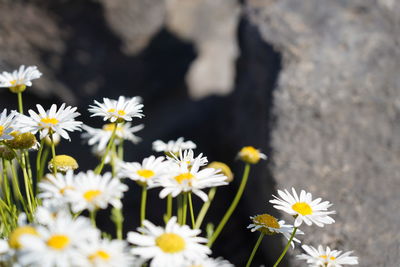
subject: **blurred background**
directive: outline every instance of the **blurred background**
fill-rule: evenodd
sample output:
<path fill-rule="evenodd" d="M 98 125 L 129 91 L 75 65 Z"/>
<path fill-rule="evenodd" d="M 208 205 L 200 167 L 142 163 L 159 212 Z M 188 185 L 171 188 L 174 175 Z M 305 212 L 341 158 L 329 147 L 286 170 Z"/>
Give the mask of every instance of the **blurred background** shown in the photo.
<path fill-rule="evenodd" d="M 157 139 L 167 141 L 182 136 L 198 145 L 197 153 L 202 152 L 212 161 L 219 160 L 230 165 L 238 178 L 230 185 L 218 190 L 217 198 L 207 219 L 217 223 L 236 191 L 242 172 L 243 164 L 234 159 L 241 146 L 251 145 L 261 149 L 270 158 L 252 168 L 249 183 L 239 207 L 214 246 L 214 256 L 223 256 L 238 266 L 243 266 L 258 236 L 245 229 L 249 222 L 249 216 L 267 212 L 291 222 L 289 218 L 272 210 L 268 202 L 277 189 L 289 188 L 304 189 L 334 204 L 336 224 L 322 228 L 305 226 L 303 243 L 315 246 L 322 244 L 341 250 L 352 250 L 360 259 L 360 266 L 399 266 L 400 241 L 400 166 L 400 2 L 392 0 L 158 0 L 0 0 L 0 71 L 12 71 L 22 64 L 36 65 L 43 74 L 24 94 L 25 108 L 33 108 L 36 102 L 48 108 L 51 103 L 66 103 L 79 107 L 82 121 L 93 127 L 101 127 L 101 120 L 90 118 L 86 107 L 102 97 L 116 98 L 120 95 L 143 97 L 145 118 L 136 123 L 145 123 L 145 129 L 138 133 L 143 142 L 126 150 L 126 160 L 137 161 L 152 154 L 151 143 Z M 85 171 L 96 164 L 88 146 L 82 145 L 79 134 L 74 134 L 72 143 L 64 142 L 57 151 L 74 156 Z M 271 266 L 280 253 L 284 241 L 279 237 L 265 238 L 253 266 Z M 125 198 L 125 231 L 136 229 L 140 190 L 130 182 L 131 189 Z M 158 189 L 150 192 L 148 219 L 160 223 L 159 209 L 164 209 L 164 203 L 157 200 Z M 1 108 L 16 108 L 16 96 L 3 89 L 0 93 Z M 296 248 L 281 266 L 305 266 L 294 257 L 302 251 Z M 104 229 L 112 229 L 106 211 L 100 223 Z"/>

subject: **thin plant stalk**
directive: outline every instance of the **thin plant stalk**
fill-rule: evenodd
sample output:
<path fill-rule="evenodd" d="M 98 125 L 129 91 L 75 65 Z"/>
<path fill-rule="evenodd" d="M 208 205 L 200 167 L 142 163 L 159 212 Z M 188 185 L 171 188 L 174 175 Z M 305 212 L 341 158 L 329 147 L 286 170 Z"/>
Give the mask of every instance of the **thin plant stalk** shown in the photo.
<path fill-rule="evenodd" d="M 146 210 L 147 193 L 147 189 L 146 185 L 143 185 L 142 188 L 141 202 L 140 217 L 140 225 L 143 226 L 143 221 L 145 220 Z"/>
<path fill-rule="evenodd" d="M 103 155 L 101 159 L 101 160 L 100 164 L 96 167 L 95 172 L 96 174 L 100 174 L 103 168 L 104 168 L 105 160 L 111 148 L 113 143 L 116 136 L 116 131 L 118 126 L 118 122 L 117 121 L 114 125 L 114 128 L 111 136 L 106 148 L 106 150 Z"/>
<path fill-rule="evenodd" d="M 198 229 L 200 228 L 203 221 L 214 198 L 216 193 L 217 187 L 214 187 L 210 189 L 208 195 L 208 199 L 203 205 L 196 219 L 194 229 Z"/>
<path fill-rule="evenodd" d="M 258 248 L 261 243 L 262 240 L 265 235 L 265 233 L 261 232 L 261 233 L 255 245 L 247 262 L 246 267 L 250 267 L 251 264 Z"/>
<path fill-rule="evenodd" d="M 3 190 L 2 190 L 5 196 L 6 201 L 7 205 L 10 205 L 11 203 L 11 198 L 10 185 L 8 180 L 6 168 L 5 164 L 5 160 L 3 158 L 2 163 L 2 167 L 3 171 L 1 175 L 2 175 L 2 184 Z"/>
<path fill-rule="evenodd" d="M 92 224 L 96 229 L 96 219 L 97 209 L 92 209 L 94 210 L 90 211 L 90 219 Z"/>
<path fill-rule="evenodd" d="M 277 267 L 282 260 L 286 253 L 295 235 L 298 228 L 299 227 L 295 227 L 294 226 L 293 231 L 284 249 L 282 253 L 278 259 L 273 266 L 273 267 Z"/>
<path fill-rule="evenodd" d="M 250 170 L 250 164 L 246 163 L 241 183 L 237 192 L 230 206 L 213 234 L 210 238 L 207 244 L 207 246 L 211 248 L 211 247 L 223 229 L 225 225 L 229 219 L 236 208 L 240 200 L 245 189 L 249 174 Z"/>
<path fill-rule="evenodd" d="M 6 164 L 11 170 L 12 176 L 12 181 L 13 187 L 16 193 L 18 199 L 20 200 L 24 210 L 25 210 L 26 214 L 29 214 L 29 210 L 27 207 L 25 199 L 22 195 L 20 188 L 19 182 L 18 175 L 14 167 L 10 161 L 7 161 Z"/>
<path fill-rule="evenodd" d="M 18 109 L 19 113 L 23 114 L 23 105 L 22 92 L 19 92 L 17 93 L 18 97 Z"/>
<path fill-rule="evenodd" d="M 183 198 L 181 194 L 179 194 L 176 199 L 177 199 L 177 215 L 178 223 L 181 224 L 182 220 L 182 216 L 183 202 Z"/>
<path fill-rule="evenodd" d="M 170 193 L 167 197 L 167 202 L 166 217 L 166 221 L 169 221 L 170 217 L 171 219 L 172 213 L 173 199 L 171 194 Z"/>
<path fill-rule="evenodd" d="M 187 212 L 188 195 L 188 193 L 186 192 L 184 193 L 183 194 L 183 203 L 182 220 L 181 225 L 185 225 L 186 224 Z"/>
<path fill-rule="evenodd" d="M 188 195 L 189 207 L 191 219 L 192 227 L 193 229 L 195 226 L 195 222 L 194 213 L 192 199 L 191 192 L 188 192 Z"/>
<path fill-rule="evenodd" d="M 37 154 L 36 161 L 36 182 L 34 190 L 35 194 L 37 194 L 37 185 L 41 180 L 41 169 L 40 171 L 41 165 L 41 159 L 43 151 L 44 141 L 45 139 L 43 138 L 40 143 L 40 146 Z"/>

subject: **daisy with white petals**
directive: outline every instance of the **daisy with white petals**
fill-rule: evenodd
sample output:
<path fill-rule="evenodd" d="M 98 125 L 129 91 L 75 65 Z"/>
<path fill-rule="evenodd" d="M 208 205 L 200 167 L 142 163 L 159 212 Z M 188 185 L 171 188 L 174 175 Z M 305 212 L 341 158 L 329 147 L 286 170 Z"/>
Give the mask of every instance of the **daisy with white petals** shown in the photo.
<path fill-rule="evenodd" d="M 134 162 L 120 162 L 118 165 L 118 172 L 117 176 L 121 178 L 128 178 L 135 181 L 140 185 L 144 185 L 151 186 L 154 184 L 154 180 L 164 173 L 169 163 L 164 161 L 164 157 L 160 157 L 150 156 L 150 157 L 143 159 L 142 163 Z"/>
<path fill-rule="evenodd" d="M 22 92 L 25 90 L 26 86 L 32 86 L 32 80 L 37 79 L 41 77 L 42 73 L 38 71 L 36 66 L 30 66 L 26 68 L 25 67 L 24 65 L 21 65 L 18 70 L 14 70 L 12 73 L 6 72 L 1 73 L 0 76 L 0 87 L 6 87 L 10 88 L 11 91 L 15 93 Z"/>
<path fill-rule="evenodd" d="M 110 204 L 117 209 L 122 207 L 121 199 L 124 193 L 129 188 L 117 178 L 112 177 L 111 173 L 106 173 L 102 175 L 96 175 L 93 171 L 89 171 L 86 173 L 82 172 L 76 175 L 74 183 L 75 190 L 66 192 L 71 204 L 72 211 L 76 213 L 86 209 L 93 211 L 99 208 L 104 209 Z"/>
<path fill-rule="evenodd" d="M 300 193 L 300 195 L 297 194 L 294 188 L 292 188 L 292 194 L 287 190 L 284 191 L 278 190 L 278 193 L 281 199 L 275 196 L 273 196 L 275 199 L 268 201 L 273 204 L 275 209 L 281 210 L 295 217 L 294 227 L 299 227 L 303 222 L 309 225 L 314 224 L 322 228 L 325 224 L 331 224 L 336 221 L 328 215 L 335 214 L 335 211 L 328 211 L 328 208 L 333 205 L 327 201 L 321 202 L 322 198 L 312 199 L 311 193 L 308 193 L 303 190 Z"/>
<path fill-rule="evenodd" d="M 351 251 L 343 253 L 337 250 L 331 250 L 328 246 L 324 249 L 320 244 L 317 249 L 311 246 L 303 245 L 302 247 L 306 252 L 308 254 L 302 254 L 297 256 L 297 258 L 303 260 L 307 260 L 308 266 L 313 267 L 341 267 L 344 265 L 358 265 L 358 257 L 354 256 L 349 256 L 354 252 Z"/>
<path fill-rule="evenodd" d="M 182 225 L 177 224 L 176 217 L 172 217 L 168 222 L 165 228 L 153 225 L 152 223 L 146 220 L 143 223 L 143 227 L 138 228 L 139 233 L 129 231 L 127 239 L 128 241 L 136 246 L 131 249 L 131 253 L 145 259 L 150 260 L 150 267 L 173 267 L 182 266 L 189 261 L 193 261 L 200 260 L 210 254 L 211 254 L 211 250 L 206 246 L 200 243 L 208 242 L 206 238 L 198 237 L 201 231 L 197 229 L 193 230 L 186 225 Z"/>
<path fill-rule="evenodd" d="M 208 161 L 207 157 L 203 157 L 203 155 L 201 152 L 195 159 L 194 154 L 194 153 L 192 149 L 188 149 L 190 150 L 181 150 L 180 149 L 178 153 L 170 153 L 167 155 L 167 159 L 177 164 L 188 164 L 189 166 L 193 165 L 193 164 L 196 158 L 197 160 L 198 159 L 200 166 L 204 166 L 207 165 Z"/>
<path fill-rule="evenodd" d="M 78 121 L 75 121 L 75 118 L 81 114 L 75 111 L 78 109 L 76 107 L 66 106 L 64 102 L 57 110 L 57 105 L 53 104 L 49 110 L 45 111 L 41 105 L 36 105 L 38 113 L 32 110 L 28 110 L 30 117 L 21 114 L 18 118 L 18 124 L 22 132 L 30 132 L 36 134 L 39 130 L 41 139 L 46 137 L 51 133 L 56 133 L 65 139 L 70 140 L 69 135 L 67 131 L 72 132 L 77 130 L 80 131 L 81 129 L 82 122 Z"/>
<path fill-rule="evenodd" d="M 105 150 L 108 143 L 111 138 L 113 131 L 115 127 L 115 124 L 106 124 L 100 129 L 94 128 L 84 125 L 82 127 L 86 132 L 81 135 L 87 141 L 89 145 L 96 145 L 98 150 Z M 136 144 L 140 142 L 141 138 L 133 134 L 143 129 L 144 125 L 142 124 L 132 127 L 130 122 L 118 125 L 116 131 L 116 136 L 115 143 L 119 144 L 120 140 L 126 140 Z"/>
<path fill-rule="evenodd" d="M 0 141 L 3 140 L 10 140 L 14 138 L 10 133 L 14 131 L 13 127 L 11 125 L 13 124 L 15 116 L 17 113 L 15 111 L 11 111 L 7 116 L 7 109 L 4 109 L 2 113 L 0 115 Z"/>
<path fill-rule="evenodd" d="M 99 101 L 94 101 L 96 105 L 90 105 L 89 111 L 92 113 L 91 117 L 98 116 L 104 117 L 104 121 L 108 120 L 111 122 L 115 122 L 132 121 L 132 118 L 135 117 L 141 118 L 144 116 L 142 112 L 143 104 L 139 103 L 141 99 L 139 97 L 127 98 L 120 96 L 118 100 L 114 100 L 106 98 L 103 98 L 103 103 L 97 102 Z"/>
<path fill-rule="evenodd" d="M 185 142 L 183 137 L 181 137 L 176 140 L 171 140 L 166 143 L 160 140 L 157 140 L 153 142 L 152 147 L 153 145 L 153 150 L 157 152 L 162 152 L 169 153 L 167 152 L 177 153 L 181 150 L 195 149 L 197 147 L 196 144 L 189 140 Z"/>
<path fill-rule="evenodd" d="M 227 177 L 220 173 L 220 171 L 212 168 L 204 168 L 200 170 L 201 162 L 202 164 L 201 158 L 197 157 L 194 161 L 192 167 L 185 163 L 179 164 L 172 164 L 169 172 L 157 180 L 156 186 L 164 187 L 159 194 L 160 198 L 164 198 L 171 193 L 173 198 L 183 192 L 192 192 L 198 196 L 204 201 L 208 200 L 208 195 L 201 190 L 210 187 L 214 187 L 228 184 Z"/>
<path fill-rule="evenodd" d="M 74 183 L 75 177 L 72 171 L 68 171 L 66 174 L 58 173 L 55 176 L 51 174 L 47 174 L 44 180 L 38 184 L 40 191 L 38 196 L 39 198 L 55 200 L 59 200 L 63 202 L 67 202 L 66 195 L 67 191 L 73 191 L 76 187 Z"/>

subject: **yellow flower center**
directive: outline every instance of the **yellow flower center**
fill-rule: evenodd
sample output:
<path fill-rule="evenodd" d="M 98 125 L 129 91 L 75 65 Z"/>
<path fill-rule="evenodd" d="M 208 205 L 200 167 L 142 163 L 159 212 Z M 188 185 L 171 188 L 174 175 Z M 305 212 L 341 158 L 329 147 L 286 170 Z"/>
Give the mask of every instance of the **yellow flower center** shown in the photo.
<path fill-rule="evenodd" d="M 19 240 L 22 235 L 32 235 L 39 236 L 38 231 L 37 233 L 36 229 L 31 226 L 24 226 L 16 228 L 10 235 L 9 240 L 10 241 L 8 241 L 11 248 L 18 249 L 22 247 L 21 242 L 20 244 Z"/>
<path fill-rule="evenodd" d="M 89 260 L 91 261 L 95 261 L 97 259 L 107 260 L 110 259 L 111 256 L 106 251 L 102 250 L 100 250 L 96 251 L 96 252 L 89 256 Z"/>
<path fill-rule="evenodd" d="M 174 233 L 165 233 L 157 237 L 155 241 L 157 246 L 164 252 L 167 253 L 176 253 L 181 251 L 185 249 L 185 240 L 180 236 Z"/>
<path fill-rule="evenodd" d="M 150 178 L 154 176 L 155 174 L 152 170 L 144 169 L 140 169 L 142 170 L 138 170 L 137 173 L 138 175 L 143 177 L 146 178 Z"/>
<path fill-rule="evenodd" d="M 304 202 L 298 202 L 293 205 L 292 204 L 292 209 L 298 213 L 304 216 L 305 215 L 311 215 L 313 213 L 311 208 L 310 205 Z"/>
<path fill-rule="evenodd" d="M 268 214 L 263 214 L 261 215 L 257 215 L 254 219 L 253 217 L 253 222 L 256 224 L 268 227 L 275 228 L 279 229 L 280 227 L 280 226 L 276 218 Z"/>
<path fill-rule="evenodd" d="M 118 115 L 122 116 L 126 115 L 126 112 L 123 110 L 118 110 Z"/>
<path fill-rule="evenodd" d="M 112 108 L 107 111 L 108 112 L 113 113 L 118 112 L 116 113 L 120 116 L 122 116 L 126 115 L 126 112 L 123 110 L 119 110 L 117 111 L 116 109 Z"/>
<path fill-rule="evenodd" d="M 11 82 L 10 80 L 11 87 L 9 87 L 10 91 L 14 93 L 18 93 L 22 92 L 26 89 L 26 85 L 24 83 L 23 85 L 23 80 L 12 80 Z"/>
<path fill-rule="evenodd" d="M 328 258 L 329 257 L 326 255 L 320 255 L 319 257 L 324 259 L 327 260 Z M 330 257 L 329 258 L 330 260 L 334 260 L 337 258 L 333 256 L 332 256 Z"/>
<path fill-rule="evenodd" d="M 11 81 L 10 82 L 11 85 L 16 85 L 17 81 L 18 80 L 13 80 Z"/>
<path fill-rule="evenodd" d="M 52 118 L 47 117 L 43 118 L 41 120 L 42 123 L 55 125 L 59 122 L 56 118 Z"/>
<path fill-rule="evenodd" d="M 107 111 L 107 112 L 114 113 L 116 110 L 113 108 L 112 108 Z"/>
<path fill-rule="evenodd" d="M 95 198 L 102 193 L 100 190 L 89 190 L 85 192 L 83 196 L 84 196 L 85 199 L 89 202 L 93 201 L 94 199 Z"/>
<path fill-rule="evenodd" d="M 57 250 L 61 250 L 65 248 L 70 242 L 70 240 L 68 236 L 64 235 L 54 235 L 47 240 L 47 245 L 53 249 Z"/>
<path fill-rule="evenodd" d="M 4 127 L 0 125 L 0 136 L 3 135 Z"/>
<path fill-rule="evenodd" d="M 258 163 L 260 159 L 260 151 L 255 148 L 251 146 L 246 146 L 241 149 L 239 153 L 239 156 L 241 160 L 247 163 L 254 164 Z"/>
<path fill-rule="evenodd" d="M 60 194 L 64 195 L 67 190 L 74 190 L 75 188 L 71 186 L 67 186 L 65 187 L 60 189 L 59 192 Z"/>
<path fill-rule="evenodd" d="M 174 178 L 177 182 L 181 184 L 185 181 L 189 181 L 190 182 L 194 176 L 194 175 L 188 172 L 187 173 L 183 173 L 179 175 L 174 177 Z"/>
<path fill-rule="evenodd" d="M 102 126 L 103 130 L 112 132 L 115 128 L 115 124 L 113 123 L 109 123 L 111 124 L 106 124 Z M 122 129 L 119 125 L 117 128 L 117 131 L 123 130 Z"/>
<path fill-rule="evenodd" d="M 62 170 L 70 170 L 68 169 L 74 170 L 78 168 L 79 167 L 77 162 L 73 157 L 66 155 L 56 155 L 50 162 L 51 169 L 53 164 L 54 165 Z"/>

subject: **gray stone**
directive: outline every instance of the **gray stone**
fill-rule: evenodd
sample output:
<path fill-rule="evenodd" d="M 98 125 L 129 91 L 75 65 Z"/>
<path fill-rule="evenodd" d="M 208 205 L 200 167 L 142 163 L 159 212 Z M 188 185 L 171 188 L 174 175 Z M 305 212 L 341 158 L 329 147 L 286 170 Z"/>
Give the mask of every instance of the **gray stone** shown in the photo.
<path fill-rule="evenodd" d="M 301 227 L 305 231 L 304 244 L 327 245 L 340 250 L 354 250 L 354 255 L 359 256 L 361 266 L 399 266 L 400 260 L 392 258 L 399 253 L 400 234 L 398 230 L 400 219 L 397 212 L 400 208 L 400 123 L 400 75 L 399 14 L 400 2 L 386 0 L 376 1 L 265 0 L 261 1 L 247 1 L 247 14 L 259 29 L 264 39 L 283 54 L 283 66 L 274 96 L 274 114 L 276 121 L 271 134 L 273 154 L 272 172 L 280 188 L 294 187 L 312 192 L 314 197 L 321 197 L 334 203 L 333 209 L 337 211 L 336 223 L 323 228 L 313 227 Z M 303 262 L 292 260 L 292 266 L 304 266 Z M 296 250 L 292 255 L 298 254 L 301 250 Z"/>

